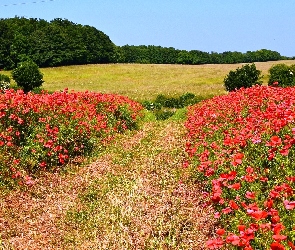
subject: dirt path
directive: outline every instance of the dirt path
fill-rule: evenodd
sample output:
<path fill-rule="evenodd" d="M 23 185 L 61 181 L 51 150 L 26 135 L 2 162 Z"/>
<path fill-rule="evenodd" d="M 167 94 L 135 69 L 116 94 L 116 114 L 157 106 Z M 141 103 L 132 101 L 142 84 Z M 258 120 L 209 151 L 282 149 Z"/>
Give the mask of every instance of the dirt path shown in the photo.
<path fill-rule="evenodd" d="M 130 135 L 123 135 L 94 162 L 87 167 L 83 167 L 71 174 L 47 174 L 38 180 L 36 185 L 26 192 L 22 191 L 17 191 L 0 198 L 0 227 L 1 235 L 0 240 L 3 249 L 205 249 L 204 244 L 213 227 L 213 221 L 209 214 L 210 207 L 204 208 L 202 197 L 198 185 L 190 182 L 186 182 L 182 166 L 185 155 L 183 150 L 184 146 L 184 129 L 182 123 L 172 122 L 153 122 L 144 124 L 142 129 L 134 132 Z"/>

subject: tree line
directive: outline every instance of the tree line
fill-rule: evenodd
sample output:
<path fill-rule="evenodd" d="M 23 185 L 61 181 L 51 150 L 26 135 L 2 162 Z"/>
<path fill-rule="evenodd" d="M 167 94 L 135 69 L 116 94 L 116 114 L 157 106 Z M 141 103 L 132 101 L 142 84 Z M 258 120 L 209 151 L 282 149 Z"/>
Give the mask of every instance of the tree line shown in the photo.
<path fill-rule="evenodd" d="M 282 56 L 278 52 L 265 49 L 254 51 L 247 51 L 246 53 L 238 52 L 234 51 L 234 52 L 227 51 L 222 53 L 213 52 L 209 53 L 198 50 L 185 51 L 187 50 L 179 50 L 171 47 L 167 48 L 159 46 L 147 46 L 143 45 L 137 46 L 124 45 L 126 46 L 117 47 L 117 62 L 124 63 L 140 63 L 163 64 L 189 64 L 193 65 L 204 64 L 222 64 L 245 63 L 260 62 L 282 60 L 290 58 Z"/>
<path fill-rule="evenodd" d="M 107 35 L 93 27 L 86 25 L 76 24 L 68 20 L 57 18 L 49 22 L 42 19 L 16 17 L 7 19 L 0 19 L 0 68 L 4 68 L 11 69 L 16 67 L 18 63 L 30 59 L 34 61 L 40 67 L 44 67 L 68 65 L 97 63 L 106 63 L 113 62 L 115 53 L 116 46 Z"/>
<path fill-rule="evenodd" d="M 246 63 L 281 60 L 290 58 L 282 56 L 278 52 L 265 49 L 254 51 L 247 51 L 246 53 L 226 51 L 222 53 L 212 52 L 210 53 L 197 50 L 186 51 L 177 49 L 151 45 L 147 46 L 143 45 L 137 46 L 132 45 L 116 46 L 106 34 L 92 26 L 86 25 L 76 24 L 66 19 L 56 18 L 49 22 L 42 19 L 18 17 L 12 18 L 0 19 L 0 68 L 11 69 L 17 67 L 18 63 L 31 59 L 40 67 L 47 67 L 84 64 L 107 63 L 140 63 L 163 64 L 190 64 L 194 65 L 199 64 Z"/>

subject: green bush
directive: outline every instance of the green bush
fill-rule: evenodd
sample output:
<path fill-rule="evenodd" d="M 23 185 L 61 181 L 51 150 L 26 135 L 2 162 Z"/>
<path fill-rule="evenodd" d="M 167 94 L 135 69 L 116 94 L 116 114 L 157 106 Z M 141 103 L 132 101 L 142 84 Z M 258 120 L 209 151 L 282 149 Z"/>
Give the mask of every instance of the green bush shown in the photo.
<path fill-rule="evenodd" d="M 269 76 L 268 85 L 271 86 L 278 86 L 282 87 L 295 86 L 295 64 L 290 66 L 289 66 L 285 64 L 275 64 L 277 65 L 273 65 L 269 70 Z"/>
<path fill-rule="evenodd" d="M 21 87 L 24 91 L 26 93 L 34 89 L 35 88 L 40 87 L 44 81 L 43 80 L 43 75 L 40 71 L 38 65 L 31 60 L 26 60 L 28 61 L 21 62 L 12 72 L 12 77 L 19 87 Z"/>
<path fill-rule="evenodd" d="M 0 75 L 0 90 L 5 90 L 10 88 L 10 80 L 9 76 L 1 74 Z"/>
<path fill-rule="evenodd" d="M 234 71 L 230 71 L 228 75 L 225 77 L 224 82 L 225 89 L 228 91 L 233 91 L 242 88 L 248 88 L 253 86 L 254 85 L 261 85 L 262 83 L 263 82 L 259 80 L 262 78 L 260 70 L 257 70 L 255 65 L 254 63 L 250 65 L 248 63 L 240 68 L 238 68 Z"/>
<path fill-rule="evenodd" d="M 200 99 L 196 97 L 193 93 L 186 93 L 178 97 L 167 97 L 161 94 L 157 96 L 156 100 L 155 98 L 155 103 L 163 107 L 168 108 L 175 108 L 177 109 L 182 108 L 187 106 L 192 105 L 200 101 Z"/>
<path fill-rule="evenodd" d="M 157 120 L 166 120 L 173 116 L 175 113 L 175 111 L 169 110 L 158 110 L 154 112 L 156 119 Z"/>
<path fill-rule="evenodd" d="M 148 110 L 159 110 L 163 107 L 162 106 L 160 103 L 148 101 L 146 100 L 147 101 L 143 101 L 142 104 L 143 107 Z"/>
<path fill-rule="evenodd" d="M 159 94 L 154 101 L 147 101 L 147 100 L 142 102 L 142 106 L 147 110 L 152 111 L 154 115 L 156 120 L 164 120 L 168 119 L 176 113 L 178 114 L 178 111 L 179 110 L 191 105 L 195 104 L 205 99 L 205 98 L 201 96 L 197 97 L 192 93 L 186 93 L 178 97 L 168 97 L 162 94 Z M 186 115 L 184 111 L 182 110 L 179 114 L 182 117 Z M 177 120 L 182 119 L 177 117 L 175 119 Z"/>

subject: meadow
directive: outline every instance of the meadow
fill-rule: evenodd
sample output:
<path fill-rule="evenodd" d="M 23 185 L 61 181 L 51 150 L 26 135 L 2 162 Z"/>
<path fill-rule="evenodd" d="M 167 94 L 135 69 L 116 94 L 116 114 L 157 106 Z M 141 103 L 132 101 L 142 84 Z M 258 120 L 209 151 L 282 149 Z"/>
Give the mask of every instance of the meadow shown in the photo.
<path fill-rule="evenodd" d="M 104 64 L 41 69 L 45 82 L 43 86 L 45 90 L 56 91 L 54 95 L 42 94 L 24 96 L 21 92 L 10 91 L 0 97 L 1 144 L 2 176 L 12 177 L 9 188 L 1 186 L 0 201 L 0 246 L 4 249 L 224 249 L 294 249 L 294 223 L 290 218 L 294 217 L 294 170 L 292 162 L 294 138 L 294 101 L 292 89 L 271 88 L 265 86 L 229 94 L 224 91 L 223 80 L 227 73 L 242 65 L 190 65 Z M 152 112 L 143 109 L 137 102 L 155 99 L 157 95 L 178 96 L 188 92 L 207 99 L 196 105 L 181 110 L 165 121 L 156 120 Z M 273 65 L 281 62 L 256 63 L 256 68 L 263 71 L 263 86 L 267 84 L 267 71 Z M 295 61 L 280 61 L 291 66 Z M 101 94 L 83 91 L 101 92 Z"/>
<path fill-rule="evenodd" d="M 169 96 L 178 96 L 187 92 L 191 92 L 198 96 L 209 97 L 226 93 L 223 86 L 223 79 L 230 71 L 242 66 L 242 64 L 221 64 L 199 65 L 192 66 L 190 65 L 166 65 L 144 64 L 103 64 L 101 65 L 86 65 L 51 68 L 44 68 L 41 70 L 44 75 L 44 89 L 51 91 L 62 90 L 66 88 L 71 90 L 82 91 L 88 90 L 104 93 L 111 93 L 125 95 L 136 101 L 150 100 L 155 98 L 157 95 L 162 94 Z M 256 63 L 257 69 L 261 70 L 264 76 L 263 80 L 265 84 L 267 80 L 268 69 L 274 64 L 283 63 L 289 65 L 294 64 L 294 60 L 283 61 Z"/>

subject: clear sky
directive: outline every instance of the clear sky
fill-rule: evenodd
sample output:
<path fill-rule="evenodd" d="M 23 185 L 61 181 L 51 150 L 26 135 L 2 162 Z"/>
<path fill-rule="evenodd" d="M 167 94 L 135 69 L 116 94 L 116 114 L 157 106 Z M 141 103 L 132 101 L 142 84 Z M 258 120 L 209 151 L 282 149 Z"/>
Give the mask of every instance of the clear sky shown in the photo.
<path fill-rule="evenodd" d="M 192 50 L 199 50 L 209 52 L 239 51 L 240 52 L 253 51 L 261 49 L 268 49 L 276 51 L 285 56 L 295 56 L 295 0 L 144 0 L 23 0 L 0 0 L 0 17 L 5 18 L 17 16 L 32 18 L 41 18 L 49 21 L 55 18 L 65 18 L 75 23 L 93 26 L 107 34 L 116 45 L 159 45 L 163 47 L 173 47 L 177 49 Z"/>

